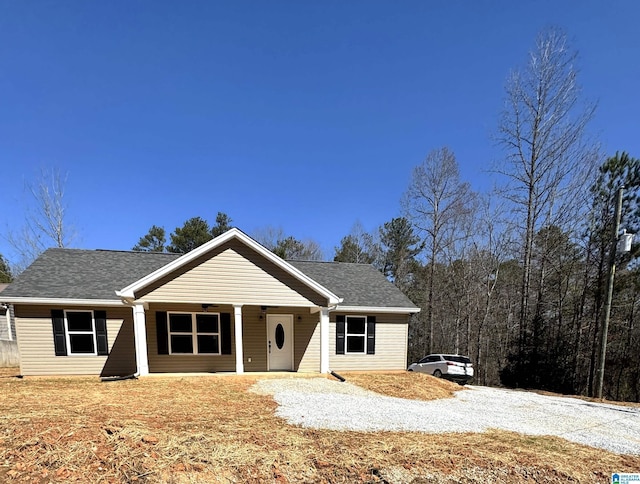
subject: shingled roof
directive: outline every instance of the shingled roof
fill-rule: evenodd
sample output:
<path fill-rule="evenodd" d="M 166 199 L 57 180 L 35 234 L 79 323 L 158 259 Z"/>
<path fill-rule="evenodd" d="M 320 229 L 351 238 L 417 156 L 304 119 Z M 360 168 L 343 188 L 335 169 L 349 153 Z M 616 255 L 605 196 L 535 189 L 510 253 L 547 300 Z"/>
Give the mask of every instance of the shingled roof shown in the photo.
<path fill-rule="evenodd" d="M 119 300 L 115 292 L 129 285 L 178 258 L 181 254 L 100 250 L 61 249 L 54 248 L 46 251 L 2 292 L 1 298 L 10 302 L 12 298 L 34 298 Z M 391 308 L 417 308 L 410 300 L 371 265 L 328 262 L 287 261 L 322 286 L 344 299 L 342 306 L 386 307 Z"/>
<path fill-rule="evenodd" d="M 51 248 L 45 251 L 39 258 L 14 280 L 12 284 L 2 292 L 2 298 L 8 300 L 12 297 L 119 300 L 114 291 L 120 289 L 165 265 L 180 256 L 180 254 L 70 249 Z"/>
<path fill-rule="evenodd" d="M 365 264 L 330 262 L 300 261 L 287 261 L 292 265 L 342 298 L 341 306 L 352 306 L 410 308 L 416 308 L 415 304 L 396 287 L 387 280 L 384 275 L 371 265 Z"/>

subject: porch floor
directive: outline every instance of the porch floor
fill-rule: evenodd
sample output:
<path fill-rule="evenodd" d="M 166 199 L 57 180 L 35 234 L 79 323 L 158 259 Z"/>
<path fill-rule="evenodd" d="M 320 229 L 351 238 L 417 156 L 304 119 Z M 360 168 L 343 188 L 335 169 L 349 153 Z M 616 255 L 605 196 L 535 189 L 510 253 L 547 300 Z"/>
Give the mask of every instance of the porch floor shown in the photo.
<path fill-rule="evenodd" d="M 328 377 L 330 374 L 312 373 L 301 373 L 290 371 L 269 371 L 267 372 L 246 372 L 242 374 L 238 374 L 235 372 L 196 372 L 174 373 L 150 373 L 139 378 L 149 378 L 166 377 L 170 378 L 199 377 L 249 377 L 272 378 L 307 378 Z"/>

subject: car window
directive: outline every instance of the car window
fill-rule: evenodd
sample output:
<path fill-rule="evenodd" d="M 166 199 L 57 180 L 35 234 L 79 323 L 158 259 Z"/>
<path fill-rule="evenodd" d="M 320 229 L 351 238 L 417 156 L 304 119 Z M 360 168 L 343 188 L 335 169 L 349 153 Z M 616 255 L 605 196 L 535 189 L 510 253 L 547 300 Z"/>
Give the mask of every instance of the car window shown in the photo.
<path fill-rule="evenodd" d="M 439 355 L 430 355 L 426 356 L 420 360 L 419 359 L 419 363 L 428 363 L 433 362 L 441 360 L 440 359 Z"/>
<path fill-rule="evenodd" d="M 444 358 L 449 361 L 455 362 L 468 364 L 472 362 L 471 361 L 468 357 L 463 356 L 451 355 L 445 355 Z"/>

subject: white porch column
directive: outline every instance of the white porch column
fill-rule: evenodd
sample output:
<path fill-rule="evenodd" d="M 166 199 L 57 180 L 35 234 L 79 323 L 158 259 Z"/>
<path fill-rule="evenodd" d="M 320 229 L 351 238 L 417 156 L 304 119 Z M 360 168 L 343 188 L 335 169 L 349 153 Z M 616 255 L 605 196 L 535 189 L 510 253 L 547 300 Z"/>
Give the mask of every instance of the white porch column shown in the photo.
<path fill-rule="evenodd" d="M 323 307 L 320 312 L 320 373 L 329 373 L 329 308 Z"/>
<path fill-rule="evenodd" d="M 243 351 L 243 340 L 242 331 L 243 327 L 242 316 L 242 305 L 234 305 L 234 321 L 235 343 L 236 365 L 236 374 L 244 374 Z"/>
<path fill-rule="evenodd" d="M 149 374 L 149 369 L 147 351 L 146 324 L 145 308 L 143 303 L 137 303 L 133 305 L 134 329 L 135 347 L 137 371 L 138 375 L 144 376 Z"/>
<path fill-rule="evenodd" d="M 6 307 L 6 322 L 8 333 L 8 339 L 9 341 L 13 341 L 12 329 L 11 320 L 11 305 L 7 304 Z"/>

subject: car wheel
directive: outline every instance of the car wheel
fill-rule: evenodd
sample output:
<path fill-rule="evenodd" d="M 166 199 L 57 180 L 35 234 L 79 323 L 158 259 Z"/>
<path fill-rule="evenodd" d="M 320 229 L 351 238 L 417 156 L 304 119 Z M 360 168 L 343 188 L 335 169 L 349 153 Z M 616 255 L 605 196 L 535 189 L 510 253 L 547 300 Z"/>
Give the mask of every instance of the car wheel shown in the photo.
<path fill-rule="evenodd" d="M 442 372 L 440 370 L 436 369 L 433 374 L 433 376 L 437 378 L 441 378 L 442 376 Z"/>
<path fill-rule="evenodd" d="M 413 372 L 415 370 L 412 369 L 408 369 L 409 372 Z"/>

